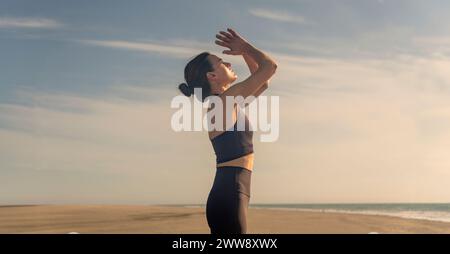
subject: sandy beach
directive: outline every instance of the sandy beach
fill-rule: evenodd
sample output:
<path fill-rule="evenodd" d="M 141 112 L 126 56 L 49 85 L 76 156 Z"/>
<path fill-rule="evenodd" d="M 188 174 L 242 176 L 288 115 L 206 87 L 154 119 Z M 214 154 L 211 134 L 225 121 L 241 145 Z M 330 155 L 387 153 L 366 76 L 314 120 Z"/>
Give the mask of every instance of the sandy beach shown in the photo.
<path fill-rule="evenodd" d="M 38 205 L 34 206 L 0 206 L 0 233 L 67 233 L 71 232 L 86 233 L 141 233 L 186 234 L 201 233 L 209 234 L 209 229 L 207 223 L 204 208 L 199 208 L 168 206 L 114 205 Z M 275 210 L 250 208 L 248 212 L 248 233 L 260 234 L 307 233 L 349 233 L 366 234 L 370 232 L 387 233 L 450 233 L 450 223 L 421 220 L 399 218 L 387 216 L 313 212 Z"/>

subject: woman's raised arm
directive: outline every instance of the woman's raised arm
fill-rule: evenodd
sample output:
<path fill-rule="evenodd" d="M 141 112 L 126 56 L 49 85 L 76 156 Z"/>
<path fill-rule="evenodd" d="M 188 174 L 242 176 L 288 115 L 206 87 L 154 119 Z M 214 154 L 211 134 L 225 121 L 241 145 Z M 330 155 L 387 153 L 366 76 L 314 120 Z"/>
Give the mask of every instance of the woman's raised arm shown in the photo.
<path fill-rule="evenodd" d="M 271 77 L 276 73 L 277 65 L 273 59 L 263 52 L 252 45 L 233 30 L 231 29 L 227 29 L 229 33 L 221 31 L 220 34 L 215 36 L 220 40 L 216 40 L 216 44 L 229 48 L 223 51 L 224 54 L 235 55 L 242 55 L 246 54 L 254 60 L 259 68 L 246 79 L 232 86 L 223 93 L 224 96 L 242 96 L 245 98 L 254 94 L 264 86 Z"/>

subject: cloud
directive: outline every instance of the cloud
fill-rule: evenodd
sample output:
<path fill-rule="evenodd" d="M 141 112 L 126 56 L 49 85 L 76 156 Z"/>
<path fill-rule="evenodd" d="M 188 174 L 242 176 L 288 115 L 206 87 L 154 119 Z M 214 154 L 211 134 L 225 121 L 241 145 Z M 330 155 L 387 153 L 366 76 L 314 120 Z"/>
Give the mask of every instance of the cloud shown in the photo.
<path fill-rule="evenodd" d="M 209 44 L 207 43 L 194 40 L 178 39 L 170 39 L 163 41 L 146 40 L 137 42 L 138 41 L 108 40 L 76 40 L 75 42 L 90 46 L 95 46 L 108 48 L 118 50 L 123 50 L 141 52 L 149 54 L 158 54 L 166 57 L 178 59 L 185 61 L 202 52 L 208 52 L 212 54 L 221 55 L 221 53 L 225 49 L 214 44 L 214 37 Z M 226 55 L 225 58 L 229 61 L 233 63 L 234 68 L 239 76 L 241 75 L 246 75 L 248 71 L 247 65 L 240 59 Z M 184 69 L 184 66 L 180 67 Z"/>
<path fill-rule="evenodd" d="M 258 8 L 256 9 L 250 9 L 249 11 L 252 15 L 260 18 L 267 19 L 280 22 L 284 22 L 302 24 L 307 24 L 311 23 L 304 18 L 304 17 L 297 15 L 292 14 L 284 11 L 277 11 L 265 9 Z"/>
<path fill-rule="evenodd" d="M 296 91 L 295 94 L 303 94 L 306 92 L 313 92 L 319 95 L 328 91 L 328 92 L 341 90 L 343 92 L 363 92 L 372 93 L 391 92 L 412 94 L 423 93 L 438 94 L 442 93 L 450 95 L 450 59 L 432 56 L 426 57 L 403 54 L 399 54 L 388 58 L 372 58 L 344 59 L 337 57 L 331 58 L 307 57 L 270 52 L 269 53 L 279 64 L 278 74 L 272 79 L 280 85 L 273 88 L 292 92 Z"/>
<path fill-rule="evenodd" d="M 449 163 L 446 155 L 450 133 L 450 105 L 444 84 L 450 84 L 450 60 L 404 56 L 388 59 L 329 59 L 291 55 L 269 52 L 278 63 L 279 67 L 266 95 L 280 95 L 281 119 L 280 141 L 269 144 L 260 143 L 255 134 L 256 159 L 255 164 L 258 180 L 254 182 L 255 202 L 360 202 L 441 201 L 450 198 L 450 192 L 442 186 L 447 186 L 450 179 L 445 170 Z M 26 90 L 17 92 L 28 105 L 0 103 L 0 155 L 3 167 L 0 184 L 13 193 L 34 194 L 35 200 L 47 200 L 50 191 L 56 200 L 85 202 L 87 198 L 74 196 L 82 188 L 87 197 L 91 193 L 100 200 L 134 200 L 138 202 L 202 203 L 210 188 L 214 172 L 214 154 L 205 132 L 191 132 L 175 133 L 170 128 L 170 118 L 173 112 L 168 104 L 177 90 L 121 85 L 97 97 Z M 36 176 L 38 171 L 50 177 L 36 181 L 27 180 L 26 175 Z M 269 184 L 274 185 L 278 192 L 266 191 Z M 68 177 L 63 182 L 72 187 L 61 184 L 61 173 Z M 94 176 L 103 180 L 89 181 L 83 180 Z M 154 94 L 160 96 L 160 100 L 152 100 Z M 0 200 L 6 200 L 7 194 L 0 195 Z M 83 173 L 85 178 L 71 177 Z M 23 177 L 15 173 L 3 172 L 23 172 Z M 128 188 L 117 188 L 118 184 Z"/>
<path fill-rule="evenodd" d="M 194 55 L 212 48 L 204 44 L 196 43 L 189 40 L 189 44 L 184 41 L 173 40 L 169 42 L 137 42 L 133 41 L 113 40 L 79 40 L 78 42 L 88 45 L 90 45 L 111 48 L 125 50 L 137 51 L 151 53 L 157 53 L 171 57 L 178 58 L 186 58 L 194 56 Z M 185 42 L 183 45 L 182 42 Z"/>
<path fill-rule="evenodd" d="M 0 28 L 21 28 L 42 29 L 51 29 L 58 28 L 63 26 L 65 25 L 55 20 L 46 18 L 20 18 L 4 17 L 0 17 Z"/>
<path fill-rule="evenodd" d="M 448 36 L 417 36 L 412 38 L 412 42 L 414 47 L 415 47 L 422 52 L 424 52 L 429 55 L 442 58 L 449 58 L 450 56 L 450 37 Z"/>
<path fill-rule="evenodd" d="M 414 42 L 418 44 L 424 45 L 437 46 L 445 45 L 450 46 L 450 37 L 436 36 L 438 37 L 417 37 L 413 39 Z"/>
<path fill-rule="evenodd" d="M 267 93 L 280 96 L 281 120 L 280 141 L 259 149 L 272 152 L 274 160 L 259 154 L 256 164 L 260 174 L 260 182 L 254 185 L 255 192 L 265 194 L 261 198 L 283 202 L 387 202 L 443 201 L 450 197 L 450 192 L 441 187 L 450 182 L 450 177 L 445 170 L 450 161 L 444 155 L 448 150 L 450 131 L 450 103 L 448 99 L 450 92 L 450 59 L 401 55 L 383 59 L 352 59 L 307 57 L 269 52 L 278 63 L 277 73 L 273 78 Z M 272 182 L 283 183 L 277 193 L 266 193 L 263 188 Z M 271 172 L 275 167 L 277 172 L 276 176 Z M 318 186 L 327 186 L 328 190 L 324 190 Z M 264 144 L 255 144 L 258 148 Z M 434 182 L 440 185 L 429 185 Z"/>
<path fill-rule="evenodd" d="M 211 171 L 196 172 L 201 169 L 213 167 L 214 158 L 204 133 L 174 133 L 170 127 L 170 119 L 174 111 L 170 107 L 170 99 L 178 93 L 159 89 L 123 85 L 97 97 L 90 97 L 67 93 L 52 93 L 28 90 L 18 91 L 20 98 L 27 101 L 27 105 L 16 103 L 0 103 L 0 159 L 2 166 L 0 173 L 0 184 L 9 191 L 0 194 L 0 201 L 12 200 L 8 193 L 23 193 L 15 196 L 14 202 L 85 202 L 91 200 L 80 194 L 86 190 L 95 196 L 102 196 L 92 202 L 103 202 L 110 199 L 112 203 L 117 202 L 120 195 L 127 202 L 133 201 L 141 203 L 195 201 L 195 197 L 207 192 Z M 199 144 L 188 151 L 204 155 L 201 161 L 186 152 L 186 147 L 181 144 Z M 172 186 L 189 187 L 189 192 L 181 194 Z M 186 171 L 186 163 L 193 166 L 189 175 L 183 175 Z M 158 101 L 144 99 L 152 98 L 152 94 L 164 98 Z M 35 181 L 29 181 L 30 174 L 36 177 Z M 95 176 L 96 181 L 86 180 Z M 133 97 L 139 93 L 138 101 Z M 116 188 L 119 184 L 127 188 Z M 181 173 L 183 178 L 175 177 Z"/>

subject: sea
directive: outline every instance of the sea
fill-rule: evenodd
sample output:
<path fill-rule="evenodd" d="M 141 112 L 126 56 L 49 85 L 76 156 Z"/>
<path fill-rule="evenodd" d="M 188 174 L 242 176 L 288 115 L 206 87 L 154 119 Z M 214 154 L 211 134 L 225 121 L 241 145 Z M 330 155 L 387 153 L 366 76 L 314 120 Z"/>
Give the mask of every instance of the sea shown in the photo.
<path fill-rule="evenodd" d="M 450 222 L 450 203 L 371 203 L 365 204 L 360 203 L 356 204 L 250 204 L 249 208 L 301 211 L 305 211 L 339 213 L 356 214 L 376 215 L 391 216 L 410 219 L 427 220 L 433 221 Z M 189 207 L 205 207 L 205 205 L 189 205 Z"/>

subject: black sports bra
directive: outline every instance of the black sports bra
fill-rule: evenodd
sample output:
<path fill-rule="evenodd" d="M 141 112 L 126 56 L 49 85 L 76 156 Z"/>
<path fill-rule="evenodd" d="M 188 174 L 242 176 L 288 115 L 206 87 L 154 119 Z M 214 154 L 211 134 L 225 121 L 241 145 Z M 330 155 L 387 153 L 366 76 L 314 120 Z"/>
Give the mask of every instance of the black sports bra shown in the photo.
<path fill-rule="evenodd" d="M 232 129 L 227 130 L 212 139 L 211 140 L 216 156 L 216 162 L 221 163 L 236 159 L 243 156 L 253 153 L 253 142 L 252 144 L 253 131 L 250 130 L 250 123 L 246 115 L 244 113 L 245 119 L 245 130 L 237 130 L 238 125 L 238 121 L 236 121 Z"/>

